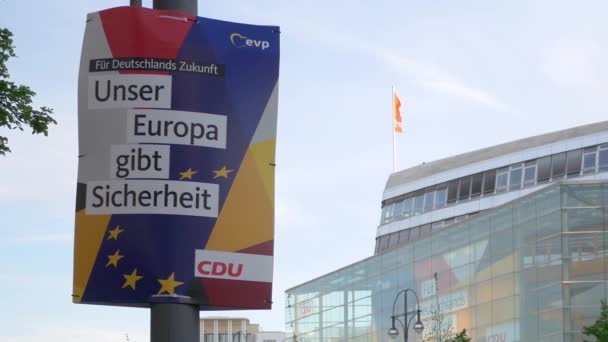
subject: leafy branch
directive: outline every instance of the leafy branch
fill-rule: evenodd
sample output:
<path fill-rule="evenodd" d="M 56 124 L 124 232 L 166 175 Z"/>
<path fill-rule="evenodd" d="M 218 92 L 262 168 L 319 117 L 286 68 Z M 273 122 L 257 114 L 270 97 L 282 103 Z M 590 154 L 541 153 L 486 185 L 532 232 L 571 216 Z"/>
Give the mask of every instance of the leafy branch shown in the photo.
<path fill-rule="evenodd" d="M 16 129 L 23 131 L 25 126 L 32 128 L 32 134 L 41 134 L 48 135 L 48 126 L 57 123 L 50 115 L 54 112 L 49 108 L 44 106 L 38 109 L 32 108 L 33 97 L 37 94 L 28 87 L 23 85 L 18 85 L 9 80 L 10 75 L 6 64 L 10 58 L 16 57 L 15 48 L 13 45 L 12 32 L 7 29 L 0 29 L 0 127 L 5 127 L 11 130 Z M 5 136 L 0 136 L 0 155 L 6 155 L 6 153 L 11 151 L 8 145 L 8 140 Z"/>

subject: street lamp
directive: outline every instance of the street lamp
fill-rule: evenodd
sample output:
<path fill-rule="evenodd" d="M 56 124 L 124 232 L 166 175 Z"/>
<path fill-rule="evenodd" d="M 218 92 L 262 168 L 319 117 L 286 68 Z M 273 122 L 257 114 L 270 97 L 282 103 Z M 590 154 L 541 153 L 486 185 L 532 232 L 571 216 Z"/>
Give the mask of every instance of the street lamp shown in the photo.
<path fill-rule="evenodd" d="M 392 321 L 392 327 L 388 330 L 388 334 L 391 338 L 395 338 L 400 333 L 395 326 L 395 321 L 397 321 L 401 324 L 404 334 L 404 342 L 408 342 L 408 332 L 413 318 L 416 316 L 416 321 L 413 326 L 414 331 L 419 334 L 424 330 L 424 326 L 420 318 L 420 312 L 421 314 L 420 306 L 417 294 L 414 290 L 408 288 L 400 291 L 397 294 L 394 301 L 392 315 L 391 317 Z M 407 295 L 409 291 L 415 296 L 417 304 L 417 309 L 408 312 L 407 299 Z M 399 297 L 403 292 L 404 298 L 404 313 L 396 315 L 395 312 L 395 308 L 397 301 Z M 403 322 L 402 320 L 398 317 L 403 317 Z M 409 315 L 411 317 L 408 319 Z"/>

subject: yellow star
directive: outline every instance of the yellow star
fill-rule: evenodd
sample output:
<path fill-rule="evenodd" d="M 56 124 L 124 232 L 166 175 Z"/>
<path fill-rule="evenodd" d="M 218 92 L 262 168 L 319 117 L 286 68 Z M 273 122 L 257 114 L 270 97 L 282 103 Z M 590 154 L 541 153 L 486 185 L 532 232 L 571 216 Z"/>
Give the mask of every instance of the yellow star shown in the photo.
<path fill-rule="evenodd" d="M 116 240 L 118 239 L 118 235 L 124 231 L 125 230 L 120 229 L 120 226 L 117 225 L 114 229 L 109 231 L 109 235 L 107 239 L 108 240 L 112 239 Z"/>
<path fill-rule="evenodd" d="M 232 172 L 235 170 L 230 170 L 225 166 L 224 166 L 219 170 L 212 171 L 215 173 L 214 179 L 220 177 L 226 178 L 227 179 L 230 172 Z"/>
<path fill-rule="evenodd" d="M 109 260 L 107 264 L 106 263 L 106 267 L 113 265 L 116 269 L 119 260 L 123 258 L 125 256 L 123 255 L 119 255 L 119 250 L 118 250 L 112 255 L 108 255 Z"/>
<path fill-rule="evenodd" d="M 122 288 L 126 288 L 128 286 L 132 288 L 134 291 L 136 288 L 136 282 L 143 278 L 143 276 L 141 276 L 137 275 L 137 269 L 135 268 L 133 272 L 129 275 L 122 275 L 125 279 L 125 283 L 123 284 Z"/>
<path fill-rule="evenodd" d="M 183 284 L 183 282 L 176 281 L 174 278 L 174 273 L 172 273 L 169 278 L 165 280 L 161 279 L 157 279 L 162 286 L 158 293 L 159 294 L 163 294 L 161 293 L 166 292 L 172 296 L 175 292 L 175 287 L 179 286 Z"/>
<path fill-rule="evenodd" d="M 197 171 L 193 171 L 190 167 L 189 169 L 183 172 L 180 172 L 181 178 L 178 180 L 189 179 L 191 180 L 193 175 L 199 172 Z"/>

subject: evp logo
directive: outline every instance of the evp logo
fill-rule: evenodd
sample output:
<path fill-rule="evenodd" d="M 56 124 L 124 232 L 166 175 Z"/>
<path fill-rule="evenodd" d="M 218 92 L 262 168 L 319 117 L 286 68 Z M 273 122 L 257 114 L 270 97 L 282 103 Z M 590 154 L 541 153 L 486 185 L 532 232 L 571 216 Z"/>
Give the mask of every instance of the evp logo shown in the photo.
<path fill-rule="evenodd" d="M 200 278 L 211 278 L 263 282 L 272 282 L 273 260 L 272 256 L 224 252 L 220 251 L 196 250 L 195 255 L 194 276 Z"/>
<path fill-rule="evenodd" d="M 264 50 L 270 47 L 270 41 L 251 39 L 245 36 L 235 32 L 230 35 L 230 40 L 233 46 L 238 48 L 249 47 L 258 48 Z"/>

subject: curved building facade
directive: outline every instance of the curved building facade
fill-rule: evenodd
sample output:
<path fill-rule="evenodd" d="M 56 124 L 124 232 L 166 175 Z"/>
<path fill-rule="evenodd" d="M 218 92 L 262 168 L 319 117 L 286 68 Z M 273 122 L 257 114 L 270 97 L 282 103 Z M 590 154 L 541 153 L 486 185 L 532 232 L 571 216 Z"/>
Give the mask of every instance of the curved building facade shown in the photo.
<path fill-rule="evenodd" d="M 599 316 L 601 299 L 605 299 L 607 290 L 608 210 L 608 121 L 520 140 L 428 163 L 392 174 L 383 195 L 381 221 L 377 231 L 375 255 L 351 265 L 286 291 L 286 319 L 287 339 L 297 341 L 387 341 L 396 296 L 402 289 L 412 289 L 419 295 L 422 322 L 427 327 L 422 334 L 409 333 L 410 341 L 438 340 L 466 328 L 473 341 L 583 341 L 582 327 L 593 323 Z M 394 313 L 404 313 L 402 296 Z M 408 312 L 416 308 L 409 304 Z"/>

